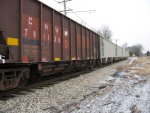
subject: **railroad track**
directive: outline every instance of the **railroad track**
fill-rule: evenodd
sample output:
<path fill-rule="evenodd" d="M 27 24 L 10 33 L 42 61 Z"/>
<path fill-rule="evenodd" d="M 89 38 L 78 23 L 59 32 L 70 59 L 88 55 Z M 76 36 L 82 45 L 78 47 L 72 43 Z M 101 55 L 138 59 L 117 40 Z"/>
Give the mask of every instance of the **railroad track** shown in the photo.
<path fill-rule="evenodd" d="M 0 100 L 4 101 L 9 99 L 12 98 L 17 97 L 19 95 L 26 95 L 28 93 L 34 92 L 34 89 L 42 89 L 43 87 L 47 87 L 51 86 L 55 84 L 57 84 L 66 80 L 68 80 L 79 76 L 84 74 L 89 73 L 95 70 L 96 68 L 95 69 L 89 70 L 84 70 L 83 72 L 83 70 L 79 72 L 72 72 L 65 74 L 53 74 L 53 75 L 42 78 L 43 79 L 39 82 L 33 83 L 29 83 L 23 88 L 17 88 L 6 91 L 4 91 L 0 92 Z M 103 68 L 107 66 L 109 66 L 115 63 L 109 63 L 109 64 L 102 65 L 101 67 L 97 68 L 98 69 Z M 114 62 L 116 63 L 118 62 Z"/>
<path fill-rule="evenodd" d="M 40 89 L 44 87 L 48 87 L 52 85 L 57 84 L 63 81 L 68 80 L 72 78 L 78 77 L 79 76 L 83 74 L 85 74 L 91 72 L 91 70 L 87 70 L 85 71 L 77 72 L 73 73 L 63 74 L 55 74 L 47 77 L 41 78 L 43 79 L 39 82 L 33 83 L 29 83 L 23 88 L 17 88 L 6 91 L 4 91 L 0 92 L 0 100 L 6 100 L 10 98 L 17 97 L 19 95 L 24 95 L 31 92 L 34 92 L 34 89 Z"/>

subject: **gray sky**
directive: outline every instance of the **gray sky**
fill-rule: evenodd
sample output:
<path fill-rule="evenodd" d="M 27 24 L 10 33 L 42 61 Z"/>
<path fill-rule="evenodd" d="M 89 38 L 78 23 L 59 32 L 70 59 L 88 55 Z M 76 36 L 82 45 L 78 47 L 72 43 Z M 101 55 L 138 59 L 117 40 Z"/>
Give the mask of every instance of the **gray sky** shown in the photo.
<path fill-rule="evenodd" d="M 123 43 L 127 42 L 129 46 L 130 46 L 134 44 L 142 44 L 144 47 L 145 51 L 150 49 L 150 0 L 71 0 L 73 1 L 67 2 L 67 7 L 71 9 L 73 9 L 73 11 L 95 10 L 97 11 L 93 13 L 68 13 L 67 16 L 89 27 L 89 28 L 98 29 L 102 27 L 104 25 L 108 25 L 112 31 L 113 35 L 112 37 L 113 39 L 118 39 L 118 44 L 121 46 Z M 51 7 L 59 11 L 64 9 L 63 8 L 63 4 L 58 4 L 57 1 L 62 1 L 60 0 L 39 0 Z"/>

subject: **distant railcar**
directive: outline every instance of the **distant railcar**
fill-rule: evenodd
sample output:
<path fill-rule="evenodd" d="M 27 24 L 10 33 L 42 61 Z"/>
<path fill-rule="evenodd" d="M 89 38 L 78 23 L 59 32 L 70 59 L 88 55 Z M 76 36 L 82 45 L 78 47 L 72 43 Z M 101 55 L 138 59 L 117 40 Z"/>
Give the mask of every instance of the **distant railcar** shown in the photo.
<path fill-rule="evenodd" d="M 124 57 L 122 53 L 123 50 L 124 49 L 119 46 L 117 46 L 116 52 L 117 50 L 117 55 L 116 56 L 118 60 L 122 59 Z"/>
<path fill-rule="evenodd" d="M 108 40 L 102 37 L 100 37 L 100 43 L 99 41 L 100 45 L 100 57 L 103 64 L 104 62 L 104 64 L 108 62 L 113 62 L 117 56 L 116 51 L 116 46 L 117 48 L 116 44 L 115 44 Z"/>

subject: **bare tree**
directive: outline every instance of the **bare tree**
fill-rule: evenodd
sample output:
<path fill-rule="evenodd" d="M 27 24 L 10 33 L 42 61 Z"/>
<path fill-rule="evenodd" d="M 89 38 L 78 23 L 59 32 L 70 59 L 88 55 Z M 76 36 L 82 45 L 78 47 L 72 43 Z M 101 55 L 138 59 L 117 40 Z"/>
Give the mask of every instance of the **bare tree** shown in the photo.
<path fill-rule="evenodd" d="M 143 46 L 141 44 L 138 44 L 134 45 L 130 47 L 127 48 L 134 54 L 134 55 L 139 56 L 143 55 Z"/>
<path fill-rule="evenodd" d="M 104 38 L 105 38 L 111 41 L 112 33 L 112 32 L 108 26 L 107 25 L 103 25 L 105 26 L 102 26 L 102 28 L 98 30 L 97 31 L 98 34 Z"/>

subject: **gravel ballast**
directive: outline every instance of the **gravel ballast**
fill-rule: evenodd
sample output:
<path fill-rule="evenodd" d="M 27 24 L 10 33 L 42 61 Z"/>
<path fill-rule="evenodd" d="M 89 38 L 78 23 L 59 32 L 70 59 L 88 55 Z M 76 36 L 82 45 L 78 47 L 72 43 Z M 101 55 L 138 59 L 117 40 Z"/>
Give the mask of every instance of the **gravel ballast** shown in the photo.
<path fill-rule="evenodd" d="M 116 69 L 118 66 L 127 64 L 128 61 L 121 61 L 123 62 L 116 63 L 112 65 L 104 67 L 99 69 L 95 69 L 95 70 L 89 73 L 78 76 L 78 77 L 63 81 L 57 84 L 52 85 L 48 85 L 44 87 L 30 89 L 30 91 L 22 91 L 22 95 L 20 94 L 16 95 L 13 97 L 6 100 L 0 100 L 0 113 L 2 112 L 7 113 L 44 113 L 67 112 L 72 112 L 76 113 L 77 112 L 81 113 L 80 112 L 84 113 L 86 111 L 91 109 L 86 109 L 92 107 L 92 105 L 87 103 L 91 103 L 93 101 L 94 104 L 98 100 L 103 97 L 104 101 L 106 99 L 108 102 L 102 102 L 101 105 L 110 105 L 116 103 L 113 101 L 109 102 L 109 96 L 106 96 L 107 93 L 114 95 L 115 89 L 112 89 L 114 86 L 119 92 L 120 85 L 128 81 L 120 82 L 121 77 L 118 79 L 112 76 L 116 71 Z M 90 111 L 94 113 L 93 108 Z M 110 88 L 111 89 L 111 93 L 110 93 Z M 115 85 L 119 85 L 119 86 L 115 86 Z M 85 110 L 84 106 L 86 106 Z M 119 95 L 117 92 L 116 95 L 117 93 L 119 97 Z M 99 95 L 100 93 L 100 96 L 96 96 Z M 139 96 L 138 94 L 137 97 Z M 132 106 L 135 107 L 137 106 Z"/>

